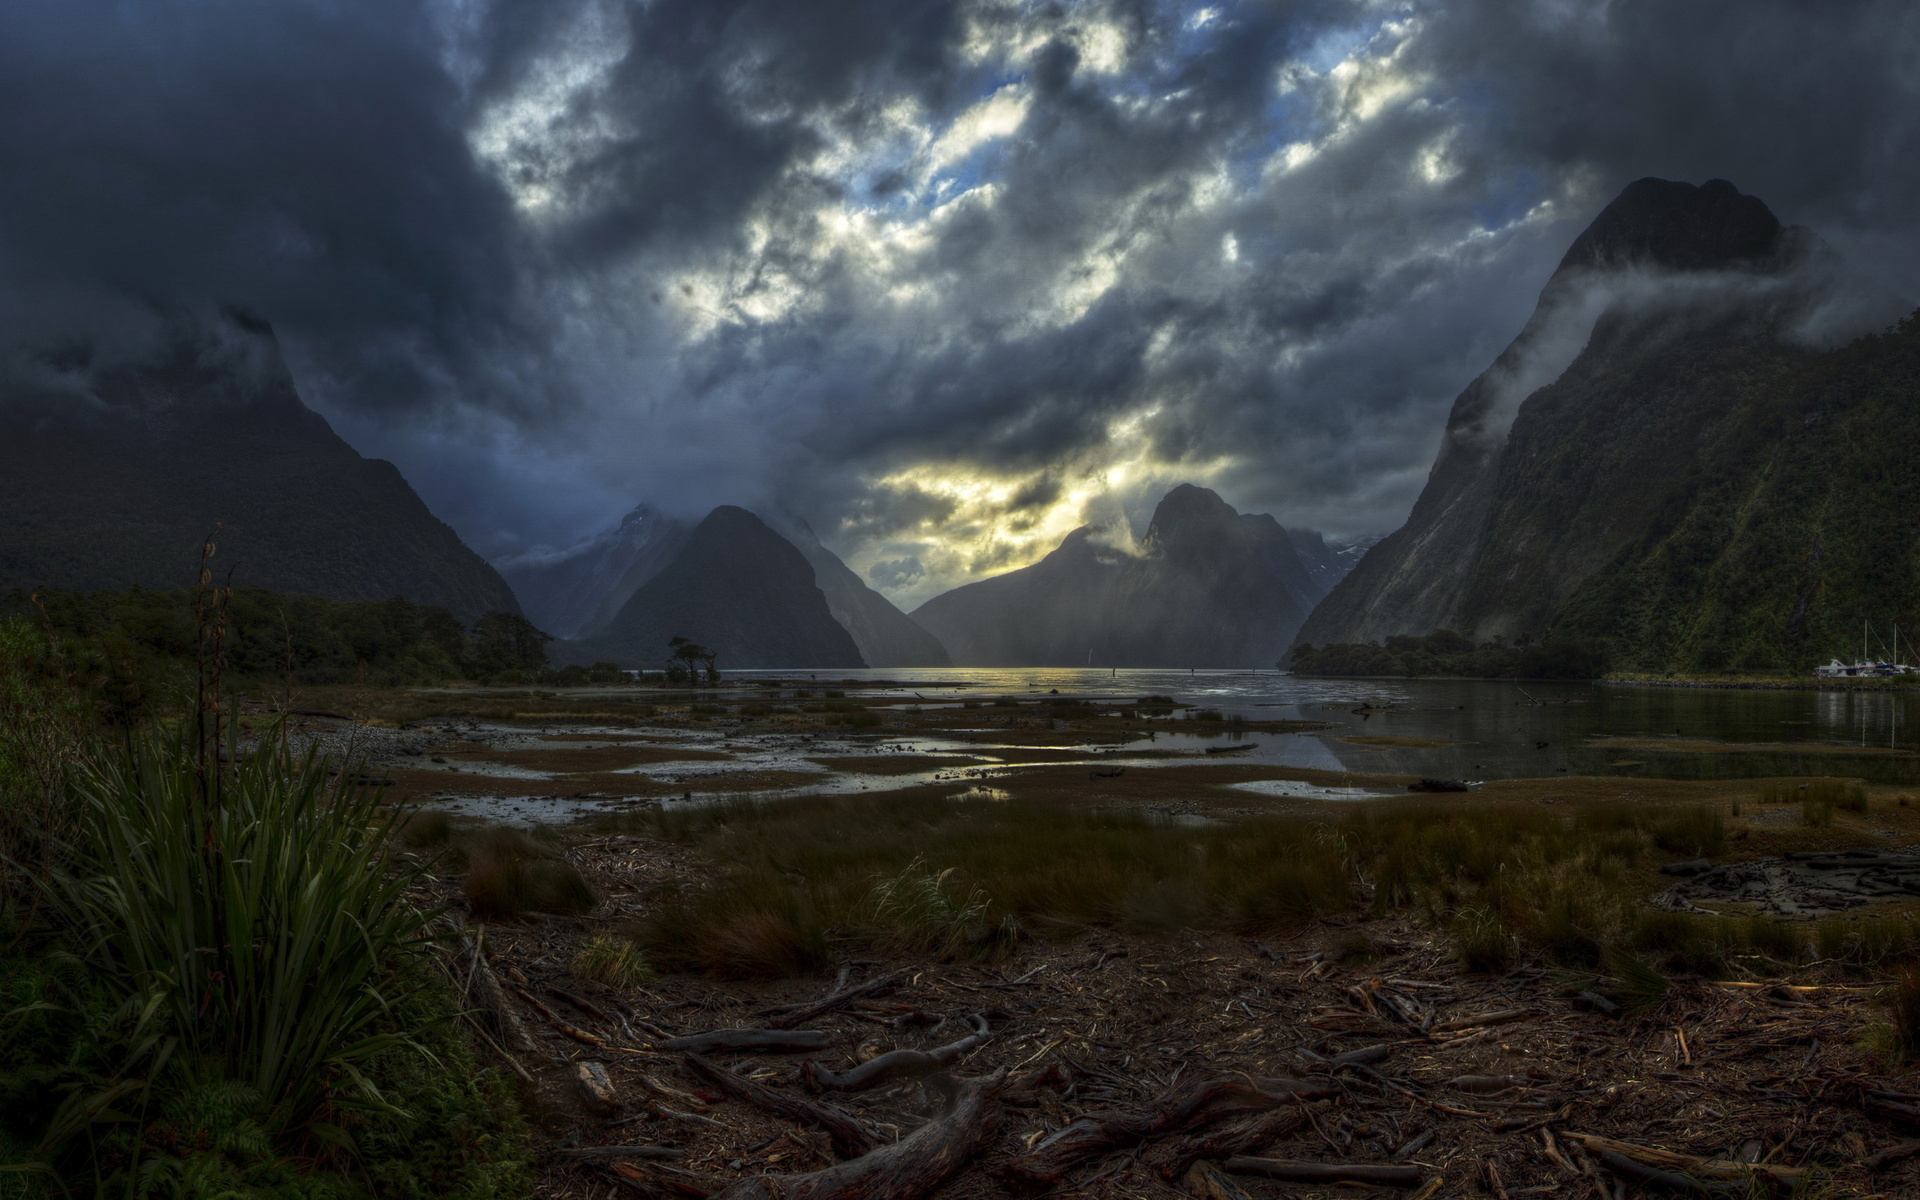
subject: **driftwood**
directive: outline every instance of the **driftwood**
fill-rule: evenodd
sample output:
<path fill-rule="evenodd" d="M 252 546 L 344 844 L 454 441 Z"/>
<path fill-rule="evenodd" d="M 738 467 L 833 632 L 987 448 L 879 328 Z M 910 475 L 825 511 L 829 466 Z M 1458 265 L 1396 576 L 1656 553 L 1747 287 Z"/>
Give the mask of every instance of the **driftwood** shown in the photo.
<path fill-rule="evenodd" d="M 1909 1140 L 1880 1151 L 1868 1157 L 1863 1163 L 1869 1172 L 1877 1172 L 1895 1163 L 1920 1154 L 1920 1140 Z"/>
<path fill-rule="evenodd" d="M 1699 1180 L 1743 1183 L 1757 1176 L 1791 1187 L 1807 1174 L 1807 1169 L 1761 1164 L 1748 1164 L 1725 1159 L 1709 1159 L 1620 1141 L 1602 1136 L 1568 1131 L 1558 1136 L 1580 1145 L 1597 1157 L 1609 1154 L 1646 1168 Z"/>
<path fill-rule="evenodd" d="M 871 1151 L 876 1143 L 873 1135 L 850 1116 L 818 1103 L 784 1095 L 695 1054 L 686 1054 L 680 1061 L 691 1076 L 716 1088 L 730 1097 L 790 1120 L 815 1126 L 826 1132 L 838 1156 L 844 1159 L 857 1158 Z"/>
<path fill-rule="evenodd" d="M 1001 1096 L 1002 1103 L 1014 1107 L 1030 1107 L 1038 1104 L 1040 1091 L 1064 1088 L 1071 1080 L 1070 1073 L 1063 1063 L 1054 1060 L 1045 1067 L 1014 1078 L 1002 1089 Z"/>
<path fill-rule="evenodd" d="M 483 935 L 475 939 L 468 979 L 467 994 L 485 1019 L 481 1022 L 508 1050 L 521 1053 L 538 1053 L 539 1047 L 532 1039 L 507 1000 L 504 990 L 486 960 Z"/>
<path fill-rule="evenodd" d="M 662 1196 L 677 1197 L 683 1200 L 706 1200 L 715 1192 L 715 1185 L 700 1175 L 655 1163 L 639 1166 L 626 1162 L 615 1161 L 606 1164 L 615 1179 L 650 1198 Z"/>
<path fill-rule="evenodd" d="M 582 1100 L 590 1111 L 599 1116 L 609 1116 L 619 1111 L 621 1105 L 618 1093 L 603 1064 L 596 1062 L 581 1062 L 574 1065 L 574 1079 Z"/>
<path fill-rule="evenodd" d="M 1510 1009 L 1495 1012 L 1455 1018 L 1435 1023 L 1429 1030 L 1436 1033 L 1503 1024 L 1525 1019 L 1536 1015 L 1532 1009 Z"/>
<path fill-rule="evenodd" d="M 546 1005 L 525 988 L 515 986 L 513 991 L 548 1020 L 555 1029 L 564 1035 L 583 1044 L 604 1048 L 607 1044 L 606 1040 L 598 1035 L 580 1029 L 564 1021 Z"/>
<path fill-rule="evenodd" d="M 1327 1163 L 1298 1160 L 1237 1156 L 1226 1160 L 1222 1167 L 1230 1173 L 1257 1175 L 1283 1181 L 1307 1183 L 1329 1183 L 1354 1182 L 1397 1187 L 1416 1187 L 1425 1179 L 1425 1171 L 1420 1167 L 1396 1165 Z"/>
<path fill-rule="evenodd" d="M 656 1145 L 637 1144 L 566 1148 L 553 1151 L 554 1156 L 574 1159 L 629 1158 L 652 1160 L 673 1160 L 683 1158 L 686 1152 L 682 1149 Z"/>
<path fill-rule="evenodd" d="M 1255 1152 L 1307 1124 L 1309 1118 L 1301 1107 L 1291 1107 L 1247 1116 L 1223 1123 L 1198 1136 L 1169 1140 L 1155 1146 L 1143 1159 L 1165 1179 L 1174 1180 L 1188 1173 L 1190 1167 L 1202 1162 Z"/>
<path fill-rule="evenodd" d="M 712 1200 L 918 1200 L 939 1188 L 985 1147 L 998 1128 L 1002 1110 L 997 1096 L 1005 1076 L 997 1074 L 959 1084 L 950 1107 L 943 1115 L 899 1141 L 852 1160 L 810 1173 L 764 1176 L 739 1181 L 715 1194 Z"/>
<path fill-rule="evenodd" d="M 805 1063 L 802 1072 L 803 1081 L 810 1090 L 859 1091 L 871 1088 L 892 1079 L 930 1074 L 943 1069 L 989 1040 L 991 1033 L 984 1018 L 976 1015 L 969 1019 L 975 1031 L 962 1040 L 928 1051 L 901 1049 L 880 1055 L 844 1072 L 836 1072 L 812 1062 Z"/>
<path fill-rule="evenodd" d="M 995 1171 L 1013 1184 L 1035 1188 L 1058 1184 L 1079 1163 L 1108 1151 L 1175 1134 L 1189 1134 L 1219 1122 L 1300 1102 L 1308 1097 L 1337 1094 L 1337 1089 L 1319 1088 L 1292 1080 L 1219 1079 L 1195 1084 L 1164 1096 L 1142 1113 L 1107 1111 L 1088 1114 L 1050 1135 L 1029 1152 L 1001 1164 Z"/>
<path fill-rule="evenodd" d="M 729 1028 L 657 1041 L 653 1046 L 656 1051 L 701 1054 L 717 1052 L 747 1050 L 772 1053 L 802 1052 L 827 1048 L 831 1041 L 831 1035 L 823 1031 Z"/>
<path fill-rule="evenodd" d="M 1682 1175 L 1651 1166 L 1609 1150 L 1597 1150 L 1595 1155 L 1599 1163 L 1614 1174 L 1648 1187 L 1683 1193 L 1708 1192 L 1732 1196 L 1744 1194 L 1744 1188 L 1730 1181 L 1707 1182 L 1688 1175 Z"/>
<path fill-rule="evenodd" d="M 1188 1193 L 1203 1200 L 1251 1200 L 1248 1194 L 1211 1162 L 1203 1160 L 1194 1163 L 1181 1182 Z"/>
<path fill-rule="evenodd" d="M 769 1027 L 775 1029 L 790 1029 L 815 1017 L 845 1006 L 857 1000 L 886 993 L 895 989 L 906 973 L 902 971 L 895 971 L 833 994 L 820 1000 L 779 1006 L 756 1013 L 755 1017 L 766 1018 Z"/>

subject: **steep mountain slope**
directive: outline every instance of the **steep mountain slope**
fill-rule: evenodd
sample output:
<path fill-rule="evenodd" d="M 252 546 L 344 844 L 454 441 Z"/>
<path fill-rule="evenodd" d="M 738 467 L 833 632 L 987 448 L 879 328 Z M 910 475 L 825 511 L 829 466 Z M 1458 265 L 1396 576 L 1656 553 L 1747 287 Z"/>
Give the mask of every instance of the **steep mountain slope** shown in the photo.
<path fill-rule="evenodd" d="M 1646 178 L 1627 187 L 1572 245 L 1515 342 L 1456 399 L 1436 466 L 1406 525 L 1375 546 L 1315 610 L 1298 634 L 1304 643 L 1358 642 L 1449 627 L 1475 638 L 1539 636 L 1550 629 L 1554 613 L 1592 573 L 1652 530 L 1675 487 L 1695 474 L 1700 446 L 1733 419 L 1739 397 L 1765 388 L 1806 354 L 1778 334 L 1796 299 L 1789 272 L 1809 246 L 1803 231 L 1783 228 L 1760 201 L 1717 179 L 1702 186 Z"/>
<path fill-rule="evenodd" d="M 832 615 L 850 634 L 867 665 L 875 667 L 940 667 L 952 665 L 948 653 L 939 641 L 878 592 L 866 585 L 840 558 L 821 544 L 805 521 L 796 519 L 782 523 L 784 535 L 813 567 L 815 580 L 825 596 Z"/>
<path fill-rule="evenodd" d="M 132 365 L 96 366 L 84 350 L 18 363 L 0 387 L 0 588 L 179 588 L 193 583 L 201 541 L 220 523 L 216 571 L 243 585 L 357 601 L 400 597 L 445 607 L 467 621 L 489 611 L 520 611 L 502 578 L 429 511 L 391 463 L 361 457 L 301 402 L 270 327 L 229 312 L 215 317 L 177 318 L 163 351 Z"/>
<path fill-rule="evenodd" d="M 630 511 L 616 528 L 563 555 L 542 560 L 526 560 L 497 564 L 518 598 L 528 618 L 559 639 L 589 636 L 604 628 L 635 591 L 667 564 L 685 544 L 692 523 L 670 517 L 644 504 Z"/>
<path fill-rule="evenodd" d="M 1892 330 L 1807 359 L 1769 382 L 1737 391 L 1731 411 L 1700 447 L 1692 469 L 1665 488 L 1646 530 L 1585 578 L 1554 615 L 1560 632 L 1595 639 L 1611 648 L 1616 668 L 1656 670 L 1803 669 L 1834 656 L 1857 657 L 1863 621 L 1871 621 L 1879 646 L 1890 642 L 1895 624 L 1905 639 L 1920 636 L 1920 313 Z"/>
<path fill-rule="evenodd" d="M 1319 592 L 1285 530 L 1269 516 L 1240 515 L 1210 490 L 1182 484 L 1162 499 L 1138 554 L 1101 544 L 1090 529 L 1076 530 L 1053 552 L 1034 565 L 946 592 L 916 609 L 912 617 L 942 642 L 959 665 L 1148 666 L 1263 666 L 1276 661 Z"/>
<path fill-rule="evenodd" d="M 677 555 L 634 592 L 601 632 L 557 649 L 554 656 L 564 661 L 611 660 L 631 667 L 656 668 L 666 659 L 669 639 L 683 636 L 717 651 L 720 668 L 844 668 L 865 666 L 852 636 L 835 620 L 809 562 L 800 551 L 747 510 L 724 505 L 712 511 L 692 529 Z"/>
<path fill-rule="evenodd" d="M 1365 549 L 1349 543 L 1329 543 L 1323 534 L 1315 530 L 1288 528 L 1286 534 L 1314 590 L 1312 600 L 1316 603 L 1350 572 Z"/>

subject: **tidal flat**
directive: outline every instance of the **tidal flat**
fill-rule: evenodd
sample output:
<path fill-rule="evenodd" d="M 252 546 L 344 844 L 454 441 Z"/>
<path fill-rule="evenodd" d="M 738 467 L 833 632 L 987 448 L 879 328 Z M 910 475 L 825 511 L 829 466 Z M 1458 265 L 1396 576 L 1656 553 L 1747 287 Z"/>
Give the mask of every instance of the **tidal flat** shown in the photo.
<path fill-rule="evenodd" d="M 1285 709 L 1037 691 L 1018 693 L 786 680 L 677 693 L 654 689 L 338 693 L 305 697 L 302 734 L 361 751 L 431 879 L 421 898 L 456 913 L 499 989 L 475 1010 L 536 1124 L 540 1195 L 713 1194 L 857 1168 L 860 1148 L 959 1138 L 969 1148 L 939 1196 L 1236 1194 L 1332 1197 L 1387 1178 L 1439 1194 L 1558 1193 L 1585 1186 L 1596 1163 L 1844 1193 L 1920 1188 L 1904 1139 L 1920 1107 L 1905 1064 L 1920 1022 L 1920 983 L 1901 983 L 1920 934 L 1914 896 L 1896 892 L 1782 921 L 1764 891 L 1661 909 L 1676 863 L 1762 863 L 1790 855 L 1901 854 L 1920 840 L 1920 788 L 1836 772 L 1869 758 L 1813 749 L 1777 774 L 1700 778 L 1693 748 L 1596 773 L 1504 774 L 1459 793 L 1410 793 L 1423 767 L 1469 760 L 1526 765 L 1538 725 L 1594 697 L 1544 695 L 1477 715 L 1473 741 L 1429 706 L 1322 700 Z M 676 1039 L 798 1025 L 809 1048 L 684 1051 Z M 993 1129 L 954 1130 L 953 1087 L 989 1086 Z M 1311 1166 L 1279 1181 L 1246 1173 L 1248 1156 Z M 560 870 L 578 877 L 578 892 L 549 886 Z M 1594 731 L 1562 730 L 1583 752 Z"/>

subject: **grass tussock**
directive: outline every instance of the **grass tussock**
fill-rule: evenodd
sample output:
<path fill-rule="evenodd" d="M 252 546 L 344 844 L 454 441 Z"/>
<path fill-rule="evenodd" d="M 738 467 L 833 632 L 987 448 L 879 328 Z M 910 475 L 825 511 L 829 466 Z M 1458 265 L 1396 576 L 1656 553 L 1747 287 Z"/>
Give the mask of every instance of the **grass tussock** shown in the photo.
<path fill-rule="evenodd" d="M 1887 1023 L 1886 1039 L 1889 1056 L 1899 1063 L 1911 1063 L 1920 1060 L 1920 966 L 1909 965 L 1901 969 L 1882 994 Z"/>
<path fill-rule="evenodd" d="M 601 984 L 617 991 L 625 991 L 655 978 L 656 974 L 643 949 L 628 938 L 600 934 L 586 942 L 570 962 L 569 970 L 577 978 Z"/>
<path fill-rule="evenodd" d="M 453 843 L 464 860 L 463 894 L 471 915 L 477 920 L 510 919 L 530 912 L 560 915 L 584 915 L 598 906 L 599 898 L 577 868 L 563 859 L 557 842 L 514 829 L 490 828 L 472 832 Z"/>

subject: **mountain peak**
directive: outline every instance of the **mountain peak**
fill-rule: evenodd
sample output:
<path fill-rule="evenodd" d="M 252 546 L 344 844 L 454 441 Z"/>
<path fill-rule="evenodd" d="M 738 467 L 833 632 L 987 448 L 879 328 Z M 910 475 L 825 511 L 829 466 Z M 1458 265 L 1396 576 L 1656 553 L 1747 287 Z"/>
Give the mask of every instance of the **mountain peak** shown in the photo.
<path fill-rule="evenodd" d="M 1149 539 L 1162 540 L 1211 523 L 1238 521 L 1239 513 L 1212 490 L 1184 482 L 1170 490 L 1157 505 L 1149 530 Z"/>
<path fill-rule="evenodd" d="M 1731 182 L 1717 178 L 1697 187 L 1684 182 L 1648 177 L 1627 185 L 1574 242 L 1560 264 L 1560 270 L 1646 265 L 1674 270 L 1700 270 L 1761 265 L 1780 252 L 1784 228 L 1759 198 L 1742 194 Z"/>

